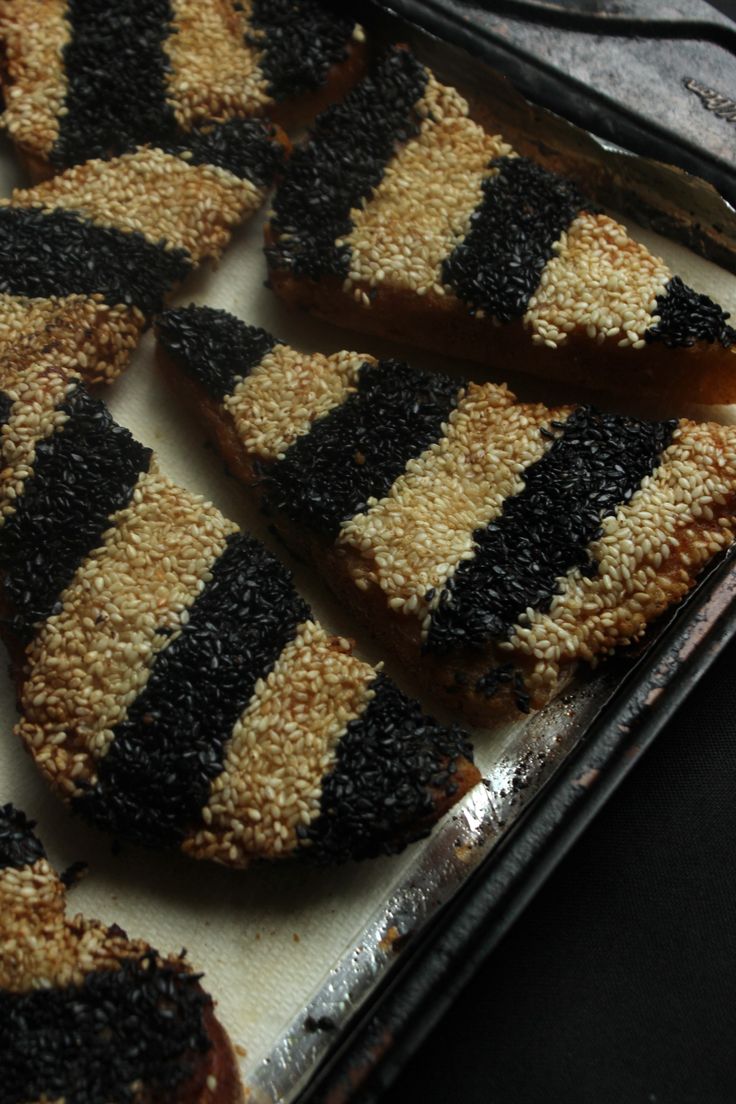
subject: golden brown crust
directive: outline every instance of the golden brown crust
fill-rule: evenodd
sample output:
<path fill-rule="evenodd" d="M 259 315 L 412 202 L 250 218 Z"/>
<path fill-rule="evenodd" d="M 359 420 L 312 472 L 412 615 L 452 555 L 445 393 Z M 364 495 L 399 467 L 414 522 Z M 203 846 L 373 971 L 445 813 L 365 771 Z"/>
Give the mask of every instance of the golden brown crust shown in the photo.
<path fill-rule="evenodd" d="M 471 724 L 487 724 L 490 716 L 512 715 L 516 710 L 512 691 L 502 686 L 492 700 L 488 701 L 472 691 L 473 682 L 495 662 L 507 662 L 493 647 L 464 658 L 455 666 L 471 676 L 457 681 L 454 665 L 420 651 L 420 624 L 413 619 L 397 615 L 388 608 L 384 593 L 374 584 L 366 591 L 358 591 L 350 572 L 351 550 L 334 546 L 288 524 L 283 516 L 275 515 L 271 520 L 288 548 L 297 556 L 316 564 L 338 597 L 355 617 L 367 625 L 376 639 L 397 656 L 407 672 L 448 708 L 460 709 Z M 258 477 L 238 435 L 233 417 L 222 409 L 191 377 L 174 368 L 159 343 L 156 354 L 159 366 L 196 406 L 208 431 L 217 444 L 231 473 L 258 495 Z M 464 793 L 476 783 L 475 768 L 466 763 L 463 767 Z"/>
<path fill-rule="evenodd" d="M 512 682 L 500 684 L 489 700 L 477 685 L 487 671 L 510 663 L 522 675 L 534 707 L 540 707 L 567 687 L 575 675 L 581 658 L 594 663 L 620 645 L 639 639 L 649 624 L 692 589 L 705 562 L 731 542 L 736 514 L 736 490 L 733 430 L 713 424 L 703 425 L 682 420 L 676 433 L 671 460 L 662 464 L 634 498 L 603 523 L 602 537 L 591 546 L 591 554 L 613 581 L 614 604 L 600 583 L 586 590 L 589 581 L 571 579 L 547 613 L 533 615 L 527 628 L 517 627 L 509 640 L 471 649 L 454 649 L 451 655 L 434 655 L 422 649 L 420 620 L 391 609 L 387 595 L 370 575 L 359 552 L 345 541 L 335 545 L 289 524 L 282 514 L 271 519 L 286 543 L 297 555 L 315 564 L 340 600 L 400 661 L 406 670 L 449 708 L 459 710 L 474 724 L 513 713 L 518 702 Z M 238 436 L 233 417 L 209 397 L 195 381 L 179 372 L 178 383 L 190 393 L 234 475 L 258 494 L 259 482 L 252 460 Z M 579 644 L 569 652 L 564 648 L 572 631 Z M 615 609 L 614 620 L 606 610 Z"/>

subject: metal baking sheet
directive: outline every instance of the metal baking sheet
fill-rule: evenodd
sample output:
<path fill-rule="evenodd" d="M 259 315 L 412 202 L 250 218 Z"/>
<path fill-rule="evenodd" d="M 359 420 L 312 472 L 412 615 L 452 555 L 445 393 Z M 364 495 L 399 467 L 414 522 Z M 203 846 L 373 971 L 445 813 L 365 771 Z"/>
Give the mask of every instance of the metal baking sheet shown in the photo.
<path fill-rule="evenodd" d="M 16 715 L 10 678 L 0 682 L 0 800 L 12 800 L 36 819 L 52 860 L 62 869 L 78 859 L 89 863 L 89 876 L 70 893 L 70 908 L 118 924 L 166 951 L 187 947 L 192 963 L 202 970 L 239 1055 L 243 1079 L 254 1102 L 290 1102 L 306 1092 L 316 1072 L 337 1057 L 361 1018 L 419 953 L 418 948 L 439 937 L 447 910 L 457 908 L 477 883 L 502 890 L 504 855 L 530 822 L 602 724 L 618 724 L 635 671 L 654 677 L 656 648 L 686 624 L 686 609 L 658 629 L 649 651 L 604 664 L 564 697 L 537 714 L 473 733 L 484 782 L 445 818 L 431 837 L 397 857 L 327 870 L 274 864 L 239 873 L 129 846 L 120 847 L 69 815 L 49 792 L 11 733 Z M 358 652 L 373 661 L 383 658 L 367 632 L 349 620 L 314 572 L 290 558 L 209 447 L 195 417 L 156 373 L 151 334 L 145 337 L 128 374 L 104 395 L 117 418 L 157 451 L 165 472 L 214 501 L 224 512 L 260 537 L 292 566 L 298 585 L 328 629 L 358 638 Z M 376 355 L 404 356 L 424 366 L 478 375 L 476 367 L 341 331 L 285 309 L 265 287 L 261 217 L 237 233 L 218 271 L 201 273 L 184 288 L 177 301 L 218 305 L 266 328 L 299 348 L 331 352 L 349 346 Z M 584 147 L 589 164 L 626 161 L 633 179 L 647 179 L 651 195 L 659 192 L 673 212 L 683 214 L 682 195 L 713 207 L 713 194 L 696 183 L 604 146 L 560 123 L 570 151 Z M 736 311 L 736 277 L 676 242 L 632 225 L 632 230 L 692 284 Z M 734 619 L 734 570 L 724 562 L 687 607 L 705 610 L 705 624 Z M 500 374 L 523 398 L 556 401 L 588 397 L 510 373 Z M 678 653 L 656 678 L 659 702 L 674 702 L 684 686 L 685 655 Z M 492 98 L 477 62 L 473 62 L 474 97 L 504 125 L 507 96 Z M 457 71 L 459 54 L 448 52 L 445 71 L 441 45 L 420 38 L 416 45 L 447 80 Z M 387 1046 L 374 1043 L 349 1053 L 349 1075 L 362 1076 Z M 22 181 L 9 147 L 0 150 L 0 189 L 4 195 Z M 386 670 L 430 711 L 447 716 L 389 660 Z M 577 791 L 589 811 L 606 788 L 593 786 L 584 769 Z M 540 867 L 522 854 L 515 867 L 522 879 Z M 712 242 L 717 249 L 736 248 L 736 233 Z M 698 651 L 700 665 L 712 642 L 703 628 Z M 509 110 L 509 125 L 518 124 L 518 104 Z M 603 773 L 610 761 L 604 757 L 593 769 Z M 726 409 L 721 416 L 736 421 L 736 411 Z M 492 915 L 488 903 L 480 915 Z"/>

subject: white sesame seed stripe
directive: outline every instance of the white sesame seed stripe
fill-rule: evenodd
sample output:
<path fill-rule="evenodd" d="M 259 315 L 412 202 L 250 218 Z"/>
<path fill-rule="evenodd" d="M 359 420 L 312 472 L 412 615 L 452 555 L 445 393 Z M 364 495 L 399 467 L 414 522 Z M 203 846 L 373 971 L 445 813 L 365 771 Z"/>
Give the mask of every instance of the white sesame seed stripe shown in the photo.
<path fill-rule="evenodd" d="M 267 88 L 267 83 L 257 63 L 258 53 L 243 40 L 244 24 L 232 6 L 220 0 L 171 0 L 173 15 L 173 32 L 165 39 L 164 48 L 170 62 L 167 78 L 168 96 L 178 122 L 185 130 L 206 119 L 223 120 L 236 115 L 249 116 L 257 113 L 272 100 Z"/>
<path fill-rule="evenodd" d="M 733 542 L 736 516 L 736 438 L 730 428 L 682 420 L 656 471 L 644 480 L 630 502 L 602 522 L 603 537 L 589 546 L 590 555 L 599 565 L 597 576 L 583 577 L 577 569 L 567 575 L 547 614 L 528 610 L 524 624 L 518 626 L 500 650 L 523 655 L 534 664 L 532 672 L 526 679 L 528 689 L 542 701 L 557 691 L 577 658 L 594 662 L 618 646 L 640 638 L 649 623 L 688 591 L 707 560 Z"/>
<path fill-rule="evenodd" d="M 350 551 L 349 569 L 357 586 L 366 591 L 372 583 L 382 588 L 390 609 L 427 621 L 433 600 L 426 600 L 428 590 L 440 591 L 461 561 L 474 558 L 474 532 L 500 514 L 505 499 L 523 489 L 523 470 L 541 457 L 550 443 L 539 430 L 551 421 L 564 419 L 570 410 L 515 402 L 515 396 L 503 386 L 471 384 L 450 417 L 445 435 L 417 458 L 411 460 L 386 497 L 368 503 L 370 509 L 343 523 L 338 544 Z"/>
<path fill-rule="evenodd" d="M 653 323 L 657 296 L 663 293 L 671 274 L 663 261 L 651 255 L 645 247 L 629 238 L 624 228 L 607 215 L 584 212 L 575 219 L 553 247 L 555 255 L 546 265 L 538 287 L 531 299 L 523 322 L 531 329 L 533 343 L 555 347 L 565 341 L 570 334 L 579 334 L 602 343 L 609 340 L 623 347 L 632 346 L 638 350 L 644 346 L 644 333 Z"/>
<path fill-rule="evenodd" d="M 0 294 L 0 363 L 7 369 L 8 362 L 31 363 L 39 356 L 44 356 L 52 343 L 55 350 L 55 363 L 72 372 L 78 371 L 89 382 L 109 381 L 122 371 L 139 340 L 145 321 L 143 314 L 138 308 L 121 304 L 110 306 L 104 302 L 100 294 L 88 296 L 80 294 L 42 298 Z"/>
<path fill-rule="evenodd" d="M 405 144 L 387 165 L 380 183 L 360 209 L 351 210 L 352 232 L 337 243 L 351 247 L 350 272 L 344 288 L 362 300 L 366 283 L 372 287 L 385 283 L 395 290 L 410 290 L 421 296 L 431 289 L 438 296 L 446 293 L 441 274 L 442 263 L 467 234 L 474 209 L 483 201 L 482 182 L 497 171 L 488 167 L 493 158 L 512 154 L 511 147 L 498 136 L 490 135 L 468 118 L 468 105 L 454 88 L 442 86 L 430 72 L 425 94 L 414 108 L 423 119 L 418 136 Z"/>
<path fill-rule="evenodd" d="M 300 353 L 286 345 L 276 345 L 261 362 L 224 400 L 224 406 L 234 419 L 238 436 L 247 451 L 264 459 L 279 459 L 296 438 L 308 432 L 314 421 L 342 403 L 355 388 L 361 365 L 375 362 L 374 358 L 344 351 L 330 356 Z"/>
<path fill-rule="evenodd" d="M 30 189 L 18 189 L 4 205 L 24 208 L 33 207 L 74 210 L 97 225 L 127 232 L 139 231 L 152 243 L 163 242 L 167 248 L 184 248 L 195 263 L 206 257 L 218 257 L 229 241 L 231 231 L 245 215 L 254 212 L 262 202 L 263 190 L 222 168 L 203 164 L 190 164 L 181 157 L 153 148 L 143 148 L 110 161 L 100 159 L 88 161 Z"/>
<path fill-rule="evenodd" d="M 139 957 L 149 949 L 143 941 L 130 941 L 119 929 L 111 930 L 98 921 L 76 917 L 70 922 L 65 917 L 66 897 L 64 885 L 47 860 L 42 858 L 31 865 L 18 869 L 8 868 L 0 872 L 0 989 L 17 994 L 39 989 L 80 984 L 90 971 L 115 968 L 121 957 Z"/>
<path fill-rule="evenodd" d="M 153 470 L 140 477 L 129 506 L 114 515 L 99 547 L 83 562 L 61 597 L 62 610 L 47 620 L 26 652 L 26 679 L 20 692 L 23 718 L 17 729 L 48 779 L 68 796 L 76 794 L 78 781 L 95 782 L 95 761 L 104 755 L 113 737 L 113 730 L 147 682 L 155 657 L 188 620 L 188 611 L 210 577 L 211 567 L 224 548 L 227 536 L 237 530 L 215 508 Z"/>
<path fill-rule="evenodd" d="M 236 725 L 229 742 L 223 772 L 212 782 L 210 799 L 202 814 L 207 827 L 188 837 L 182 848 L 192 855 L 244 866 L 252 857 L 275 858 L 292 852 L 298 845 L 297 829 L 319 816 L 322 780 L 335 766 L 337 743 L 349 722 L 360 715 L 374 695 L 370 688 L 377 671 L 351 654 L 349 642 L 328 635 L 316 622 L 308 621 L 299 626 L 296 638 L 286 646 L 266 679 L 258 680 L 252 700 Z"/>
<path fill-rule="evenodd" d="M 67 79 L 61 53 L 71 37 L 71 28 L 67 18 L 68 0 L 4 0 L 0 4 L 0 36 L 4 49 L 4 64 L 12 85 L 7 91 L 5 108 L 0 124 L 22 148 L 43 156 L 50 154 L 59 132 L 59 114 L 63 109 L 67 88 Z"/>
<path fill-rule="evenodd" d="M 0 387 L 13 401 L 8 421 L 0 430 L 0 526 L 14 510 L 17 499 L 22 495 L 26 481 L 32 476 L 38 443 L 58 431 L 68 421 L 69 415 L 57 409 L 79 384 L 79 377 L 42 360 L 19 364 L 12 359 L 0 365 Z"/>
<path fill-rule="evenodd" d="M 65 905 L 63 885 L 45 858 L 39 858 L 31 865 L 20 868 L 7 867 L 0 872 L 0 944 L 4 948 L 0 960 L 0 989 L 17 993 L 26 992 L 36 987 L 40 978 L 48 985 L 56 983 L 57 964 L 65 963 L 68 957 L 65 939 L 60 943 L 56 936 L 61 935 Z M 33 938 L 32 929 L 44 934 L 45 938 Z"/>

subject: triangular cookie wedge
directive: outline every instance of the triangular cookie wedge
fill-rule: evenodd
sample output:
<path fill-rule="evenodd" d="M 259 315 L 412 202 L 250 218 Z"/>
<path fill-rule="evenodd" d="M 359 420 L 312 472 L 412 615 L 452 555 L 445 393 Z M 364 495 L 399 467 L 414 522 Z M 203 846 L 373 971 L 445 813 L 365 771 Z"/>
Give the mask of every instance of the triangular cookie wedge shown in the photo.
<path fill-rule="evenodd" d="M 668 408 L 678 413 L 685 405 L 736 403 L 736 333 L 721 307 L 685 284 L 612 218 L 591 208 L 575 184 L 516 154 L 502 136 L 489 134 L 469 117 L 467 104 L 454 88 L 444 86 L 407 48 L 393 48 L 345 100 L 319 116 L 306 143 L 296 149 L 275 198 L 266 240 L 271 287 L 287 302 L 345 327 L 388 336 L 449 355 L 477 360 L 496 373 L 512 363 L 515 369 L 608 391 L 665 398 Z"/>
<path fill-rule="evenodd" d="M 104 1101 L 115 1104 L 241 1104 L 243 1093 L 231 1044 L 215 1016 L 213 1002 L 183 956 L 163 956 L 142 940 L 130 940 L 122 929 L 77 915 L 68 917 L 65 884 L 46 859 L 43 845 L 33 831 L 34 823 L 8 803 L 0 808 L 0 1068 L 3 1072 L 3 1099 L 14 1104 L 29 1101 Z"/>
<path fill-rule="evenodd" d="M 595 663 L 621 645 L 640 639 L 650 623 L 691 589 L 704 565 L 733 542 L 736 519 L 736 428 L 689 421 L 650 421 L 578 407 L 522 403 L 503 385 L 471 383 L 349 351 L 327 356 L 301 353 L 224 312 L 194 306 L 169 312 L 156 322 L 161 356 L 177 373 L 176 388 L 187 382 L 232 471 L 256 492 L 287 541 L 311 559 L 340 596 L 427 685 L 480 724 L 510 702 L 524 709 L 545 703 L 566 685 L 581 661 Z"/>
<path fill-rule="evenodd" d="M 257 211 L 282 162 L 283 149 L 272 126 L 259 120 L 237 120 L 193 133 L 185 143 L 164 148 L 144 147 L 110 160 L 91 160 L 33 188 L 16 190 L 9 199 L 0 201 L 0 359 L 15 356 L 20 341 L 41 351 L 51 341 L 93 381 L 114 379 L 125 367 L 144 327 L 172 290 L 201 262 L 218 260 L 237 224 Z"/>
<path fill-rule="evenodd" d="M 0 566 L 3 625 L 15 666 L 21 715 L 17 730 L 45 778 L 78 813 L 119 837 L 241 867 L 253 860 L 299 856 L 323 863 L 395 851 L 427 833 L 433 823 L 479 779 L 466 735 L 427 718 L 382 672 L 354 656 L 349 641 L 331 635 L 313 618 L 282 564 L 255 539 L 240 531 L 211 504 L 161 474 L 151 450 L 140 444 L 52 358 L 0 373 L 2 463 L 0 473 Z"/>
<path fill-rule="evenodd" d="M 36 180 L 92 158 L 121 153 L 131 145 L 168 143 L 204 123 L 267 114 L 282 123 L 306 119 L 343 94 L 364 69 L 363 32 L 350 16 L 329 10 L 316 0 L 154 0 L 84 0 L 0 0 L 0 45 L 5 59 L 0 76 L 6 107 L 0 121 Z"/>

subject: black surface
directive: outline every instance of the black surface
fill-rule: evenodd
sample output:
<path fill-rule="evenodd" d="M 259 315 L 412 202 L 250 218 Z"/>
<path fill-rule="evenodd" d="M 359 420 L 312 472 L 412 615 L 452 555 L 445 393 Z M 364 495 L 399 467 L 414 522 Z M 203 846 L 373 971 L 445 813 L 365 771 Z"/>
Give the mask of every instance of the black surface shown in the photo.
<path fill-rule="evenodd" d="M 730 645 L 562 863 L 510 933 L 497 947 L 451 1010 L 404 1069 L 381 1103 L 461 1101 L 465 1104 L 630 1104 L 732 1104 L 736 1099 L 736 866 L 732 856 L 736 833 L 736 735 L 734 731 L 736 644 Z"/>
<path fill-rule="evenodd" d="M 732 203 L 736 201 L 732 124 L 716 115 L 687 82 L 692 81 L 730 102 L 734 96 L 734 60 L 736 37 L 730 5 L 711 6 L 699 0 L 619 0 L 615 3 L 577 4 L 578 14 L 571 17 L 570 6 L 507 0 L 371 0 L 479 57 L 510 78 L 515 87 L 529 99 L 555 111 L 584 128 L 640 154 L 677 165 L 710 181 Z"/>

